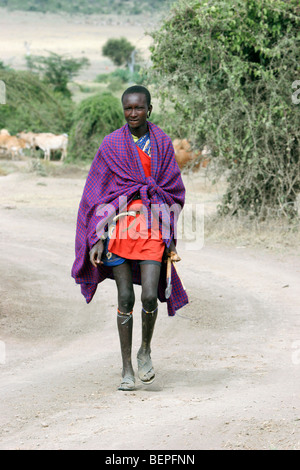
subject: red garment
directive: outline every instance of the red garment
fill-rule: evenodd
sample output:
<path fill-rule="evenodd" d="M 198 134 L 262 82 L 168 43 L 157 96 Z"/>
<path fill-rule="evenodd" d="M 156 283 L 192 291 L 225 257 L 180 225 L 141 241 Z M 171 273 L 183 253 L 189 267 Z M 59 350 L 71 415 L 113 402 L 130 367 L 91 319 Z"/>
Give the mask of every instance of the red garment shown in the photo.
<path fill-rule="evenodd" d="M 162 261 L 162 257 L 165 249 L 165 244 L 162 239 L 162 236 L 157 223 L 157 227 L 152 226 L 152 230 L 147 228 L 147 223 L 144 214 L 138 214 L 135 216 L 123 216 L 118 220 L 113 237 L 109 240 L 108 250 L 113 253 L 125 259 L 140 260 L 147 260 Z M 146 177 L 151 177 L 151 158 L 137 146 L 137 148 Z M 127 210 L 142 210 L 142 199 L 137 199 L 128 204 Z"/>

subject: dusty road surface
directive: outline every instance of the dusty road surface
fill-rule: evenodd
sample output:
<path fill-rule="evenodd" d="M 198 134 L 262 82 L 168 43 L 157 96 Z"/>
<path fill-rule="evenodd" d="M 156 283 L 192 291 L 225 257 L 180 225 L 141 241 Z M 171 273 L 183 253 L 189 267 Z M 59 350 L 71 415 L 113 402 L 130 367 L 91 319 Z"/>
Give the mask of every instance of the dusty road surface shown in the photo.
<path fill-rule="evenodd" d="M 74 239 L 76 214 L 86 175 L 80 174 L 42 177 L 35 173 L 24 171 L 0 176 L 0 449 L 100 449 L 109 450 L 294 449 L 300 449 L 300 391 L 299 387 L 300 355 L 299 309 L 300 261 L 296 255 L 258 250 L 244 246 L 206 243 L 202 251 L 192 251 L 181 241 L 179 248 L 182 259 L 180 270 L 190 297 L 190 304 L 172 318 L 168 318 L 165 305 L 161 303 L 153 341 L 152 356 L 157 375 L 156 382 L 147 387 L 138 382 L 134 393 L 116 391 L 120 380 L 121 364 L 116 324 L 116 290 L 113 281 L 106 281 L 98 290 L 92 303 L 87 305 L 70 275 L 74 254 Z M 133 352 L 135 359 L 140 340 L 140 288 L 136 287 L 137 302 L 134 313 L 134 329 Z"/>

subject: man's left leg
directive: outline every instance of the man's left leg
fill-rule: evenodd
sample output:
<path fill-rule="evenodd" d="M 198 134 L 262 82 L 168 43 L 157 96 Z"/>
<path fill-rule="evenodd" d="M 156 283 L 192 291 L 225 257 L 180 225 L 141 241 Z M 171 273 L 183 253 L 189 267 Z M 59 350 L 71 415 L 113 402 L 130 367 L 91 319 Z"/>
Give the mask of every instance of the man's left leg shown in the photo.
<path fill-rule="evenodd" d="M 142 290 L 142 339 L 141 346 L 137 354 L 138 368 L 138 374 L 141 381 L 145 384 L 149 384 L 154 381 L 155 375 L 151 358 L 151 343 L 158 311 L 158 299 L 157 301 L 158 284 L 160 275 L 161 265 L 157 263 L 154 264 L 150 263 L 140 263 Z"/>

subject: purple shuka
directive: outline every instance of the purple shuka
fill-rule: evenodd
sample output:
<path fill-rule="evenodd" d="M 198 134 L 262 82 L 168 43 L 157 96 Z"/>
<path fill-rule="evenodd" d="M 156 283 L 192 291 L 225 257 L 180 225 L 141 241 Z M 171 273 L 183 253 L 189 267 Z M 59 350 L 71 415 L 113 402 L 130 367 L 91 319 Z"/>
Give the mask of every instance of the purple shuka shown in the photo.
<path fill-rule="evenodd" d="M 78 212 L 75 246 L 75 259 L 72 269 L 72 276 L 81 287 L 81 291 L 87 303 L 91 301 L 96 291 L 98 284 L 107 278 L 113 279 L 113 272 L 111 267 L 101 265 L 96 268 L 91 263 L 89 257 L 89 251 L 105 231 L 109 219 L 119 211 L 120 197 L 125 199 L 129 204 L 136 192 L 140 192 L 143 205 L 148 208 L 154 204 L 165 205 L 169 207 L 176 206 L 181 210 L 184 206 L 185 190 L 178 165 L 175 159 L 174 150 L 171 139 L 158 127 L 152 123 L 148 122 L 151 146 L 151 177 L 146 177 L 143 168 L 136 146 L 131 135 L 128 124 L 105 137 L 92 163 L 85 185 Z M 167 302 L 168 315 L 173 316 L 176 311 L 188 303 L 188 297 L 174 268 L 172 265 L 172 292 L 170 297 L 167 301 L 165 297 L 166 279 L 166 264 L 163 261 L 158 289 L 158 297 L 161 302 Z M 132 266 L 134 284 L 141 284 L 140 268 L 137 262 L 133 261 Z M 168 248 L 175 232 L 174 218 L 171 217 L 168 237 L 162 237 Z M 104 207 L 107 205 L 107 210 L 99 210 L 99 206 Z M 149 228 L 151 223 L 149 218 Z"/>

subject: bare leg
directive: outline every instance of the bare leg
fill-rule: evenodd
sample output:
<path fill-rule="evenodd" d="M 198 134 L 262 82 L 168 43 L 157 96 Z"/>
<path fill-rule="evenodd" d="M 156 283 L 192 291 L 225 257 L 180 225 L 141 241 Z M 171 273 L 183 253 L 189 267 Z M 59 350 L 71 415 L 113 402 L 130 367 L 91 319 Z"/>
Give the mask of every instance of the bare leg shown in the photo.
<path fill-rule="evenodd" d="M 135 299 L 133 287 L 131 265 L 126 262 L 113 268 L 114 275 L 118 290 L 118 310 L 117 321 L 120 343 L 123 369 L 122 372 L 122 381 L 119 390 L 133 390 L 135 382 L 131 358 L 132 348 L 132 332 L 133 324 L 132 311 Z"/>
<path fill-rule="evenodd" d="M 137 356 L 139 373 L 139 377 L 143 383 L 147 384 L 152 383 L 155 377 L 155 373 L 153 367 L 151 357 L 151 342 L 157 316 L 157 292 L 160 273 L 160 266 L 153 264 L 141 264 L 142 296 L 142 343 Z"/>

